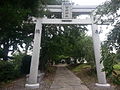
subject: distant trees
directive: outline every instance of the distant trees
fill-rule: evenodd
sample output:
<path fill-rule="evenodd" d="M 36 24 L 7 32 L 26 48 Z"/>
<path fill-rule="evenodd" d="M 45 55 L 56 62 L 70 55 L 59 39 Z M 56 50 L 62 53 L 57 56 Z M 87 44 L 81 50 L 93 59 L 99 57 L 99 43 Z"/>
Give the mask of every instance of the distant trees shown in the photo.
<path fill-rule="evenodd" d="M 74 60 L 75 63 L 77 59 L 78 61 L 79 59 L 79 61 L 84 58 L 88 61 L 88 63 L 93 65 L 94 61 L 94 57 L 93 48 L 92 38 L 86 35 L 86 33 L 85 33 L 87 30 L 86 26 L 76 25 L 45 25 L 43 26 L 42 37 L 42 49 L 40 62 L 40 66 L 46 65 L 48 65 L 44 63 L 50 63 L 50 62 L 52 63 L 53 61 L 58 62 L 62 59 L 67 59 L 72 57 Z"/>

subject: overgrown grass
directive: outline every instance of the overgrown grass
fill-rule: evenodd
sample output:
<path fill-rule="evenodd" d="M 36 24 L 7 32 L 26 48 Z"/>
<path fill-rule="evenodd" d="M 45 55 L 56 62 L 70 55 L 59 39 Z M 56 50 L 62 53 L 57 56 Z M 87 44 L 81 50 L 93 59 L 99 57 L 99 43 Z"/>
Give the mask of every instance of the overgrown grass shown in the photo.
<path fill-rule="evenodd" d="M 80 79 L 81 77 L 81 79 L 84 83 L 84 84 L 88 85 L 87 84 L 89 85 L 92 81 L 93 83 L 97 82 L 96 73 L 95 69 L 91 68 L 91 66 L 87 64 L 79 64 L 81 65 L 73 66 L 68 66 L 68 67 L 73 73 L 74 71 L 74 75 L 75 73 Z"/>
<path fill-rule="evenodd" d="M 113 66 L 115 67 L 112 67 L 116 70 L 120 70 L 120 63 L 119 63 Z"/>
<path fill-rule="evenodd" d="M 94 84 L 98 82 L 97 77 L 96 71 L 95 67 L 94 70 L 92 69 L 90 65 L 86 64 L 83 64 L 75 66 L 74 65 L 67 67 L 73 72 L 75 72 L 73 73 L 77 75 L 75 76 L 77 76 L 82 80 L 84 84 L 88 86 L 90 90 L 94 90 Z M 115 72 L 119 74 L 120 74 L 120 63 L 115 65 L 114 66 Z M 119 85 L 115 85 L 116 88 L 118 88 L 114 90 L 120 90 L 120 86 Z M 108 83 L 111 83 L 113 86 L 113 82 L 108 78 Z M 98 90 L 100 89 L 95 89 Z M 100 90 L 102 90 L 101 88 Z M 110 90 L 112 90 L 111 88 Z"/>
<path fill-rule="evenodd" d="M 91 68 L 91 66 L 87 64 L 82 64 L 80 65 L 79 65 L 73 68 L 72 71 L 75 72 L 81 72 L 82 68 L 83 69 Z"/>

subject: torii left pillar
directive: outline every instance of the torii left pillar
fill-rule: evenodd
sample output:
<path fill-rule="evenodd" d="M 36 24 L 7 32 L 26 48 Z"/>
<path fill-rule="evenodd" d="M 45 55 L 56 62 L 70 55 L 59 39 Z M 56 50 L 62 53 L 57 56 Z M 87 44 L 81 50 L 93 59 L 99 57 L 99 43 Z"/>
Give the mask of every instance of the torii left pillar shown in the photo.
<path fill-rule="evenodd" d="M 32 88 L 39 88 L 39 84 L 37 80 L 38 74 L 39 59 L 40 52 L 41 46 L 40 48 L 41 43 L 41 39 L 42 29 L 42 22 L 41 24 L 42 20 L 43 19 L 39 18 L 38 17 L 35 29 L 34 43 L 33 50 L 32 58 L 31 63 L 30 72 L 28 80 L 28 82 L 25 86 L 25 87 Z"/>

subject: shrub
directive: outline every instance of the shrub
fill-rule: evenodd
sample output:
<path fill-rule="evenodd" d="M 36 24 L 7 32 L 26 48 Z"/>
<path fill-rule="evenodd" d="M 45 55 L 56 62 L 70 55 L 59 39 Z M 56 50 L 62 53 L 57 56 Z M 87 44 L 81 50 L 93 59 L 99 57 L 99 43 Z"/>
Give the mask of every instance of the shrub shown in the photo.
<path fill-rule="evenodd" d="M 0 82 L 7 82 L 22 76 L 22 74 L 20 70 L 22 59 L 22 57 L 25 55 L 21 53 L 17 54 L 19 55 L 13 55 L 14 59 L 13 60 L 3 61 L 1 59 L 0 64 Z"/>
<path fill-rule="evenodd" d="M 16 78 L 14 70 L 14 66 L 13 63 L 4 61 L 0 61 L 0 82 L 6 82 Z"/>
<path fill-rule="evenodd" d="M 112 78 L 113 83 L 119 85 L 120 85 L 120 74 L 116 74 L 118 75 L 114 75 Z"/>
<path fill-rule="evenodd" d="M 116 84 L 120 85 L 120 75 L 117 71 L 119 70 L 119 66 L 117 60 L 117 54 L 113 53 L 111 53 L 109 48 L 105 46 L 103 46 L 102 49 L 102 55 L 101 62 L 103 62 L 104 66 L 103 71 L 105 71 L 108 78 L 109 77 L 111 79 L 114 84 Z"/>
<path fill-rule="evenodd" d="M 31 56 L 27 55 L 22 58 L 21 71 L 23 74 L 29 74 L 30 70 L 31 58 Z"/>
<path fill-rule="evenodd" d="M 14 70 L 16 77 L 20 77 L 22 74 L 20 70 L 21 70 L 22 58 L 26 55 L 21 53 L 20 53 L 17 55 L 13 55 L 14 59 L 15 60 L 12 60 L 14 66 Z"/>

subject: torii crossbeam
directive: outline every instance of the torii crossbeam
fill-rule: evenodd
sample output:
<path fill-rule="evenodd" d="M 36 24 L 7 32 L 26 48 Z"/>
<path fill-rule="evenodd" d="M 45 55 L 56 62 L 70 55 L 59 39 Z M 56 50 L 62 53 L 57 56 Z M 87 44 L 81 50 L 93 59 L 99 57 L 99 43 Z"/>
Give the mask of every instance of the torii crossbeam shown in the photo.
<path fill-rule="evenodd" d="M 91 25 L 92 27 L 92 33 L 94 48 L 95 59 L 96 63 L 97 75 L 98 79 L 98 83 L 95 85 L 102 86 L 110 86 L 106 81 L 106 77 L 105 72 L 102 71 L 103 67 L 104 69 L 103 63 L 100 63 L 101 55 L 101 46 L 99 37 L 99 33 L 95 32 L 98 31 L 98 27 L 96 23 L 95 24 L 94 15 L 92 13 L 94 9 L 95 11 L 96 6 L 86 6 L 72 5 L 70 2 L 66 1 L 65 1 L 61 4 L 63 5 L 47 5 L 46 8 L 47 9 L 54 13 L 61 13 L 62 19 L 39 18 L 37 18 L 37 21 L 35 29 L 34 43 L 33 50 L 32 58 L 31 63 L 30 73 L 28 83 L 24 86 L 34 88 L 39 88 L 39 83 L 37 82 L 38 70 L 40 50 L 41 48 L 40 46 L 41 42 L 42 26 L 42 24 L 76 24 L 87 25 Z M 84 19 L 74 19 L 72 16 L 74 13 L 81 14 L 79 15 L 86 14 L 90 15 L 90 18 Z"/>

